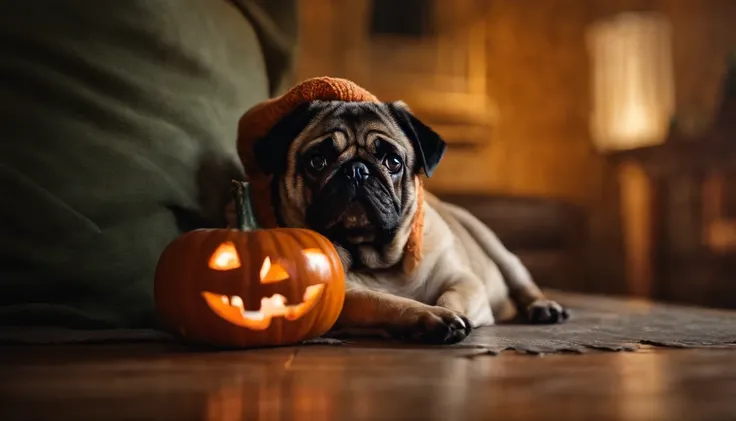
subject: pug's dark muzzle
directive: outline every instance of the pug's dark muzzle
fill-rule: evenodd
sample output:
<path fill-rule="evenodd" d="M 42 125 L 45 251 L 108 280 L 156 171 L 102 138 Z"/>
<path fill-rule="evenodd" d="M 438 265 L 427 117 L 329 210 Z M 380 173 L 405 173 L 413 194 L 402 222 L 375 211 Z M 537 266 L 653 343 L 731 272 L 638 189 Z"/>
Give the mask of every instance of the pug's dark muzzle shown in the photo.
<path fill-rule="evenodd" d="M 378 169 L 360 160 L 353 160 L 344 164 L 330 175 L 329 179 L 322 188 L 314 193 L 306 215 L 307 225 L 336 242 L 345 244 L 390 242 L 400 222 L 401 212 L 399 200 L 391 193 L 390 182 Z"/>

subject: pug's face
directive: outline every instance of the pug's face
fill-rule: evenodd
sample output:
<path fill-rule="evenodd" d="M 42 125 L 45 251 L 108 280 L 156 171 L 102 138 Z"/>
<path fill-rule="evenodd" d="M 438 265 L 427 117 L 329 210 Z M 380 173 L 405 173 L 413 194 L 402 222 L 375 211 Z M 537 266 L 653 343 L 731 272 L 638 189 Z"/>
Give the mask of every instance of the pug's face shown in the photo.
<path fill-rule="evenodd" d="M 416 197 L 417 177 L 423 170 L 429 176 L 443 156 L 446 146 L 439 136 L 413 116 L 402 102 L 384 104 L 334 101 L 330 102 L 317 101 L 300 106 L 281 121 L 255 145 L 255 157 L 265 173 L 273 175 L 273 197 L 279 225 L 310 228 L 326 236 L 338 247 L 347 268 L 379 269 L 392 266 L 400 261 L 417 207 Z"/>

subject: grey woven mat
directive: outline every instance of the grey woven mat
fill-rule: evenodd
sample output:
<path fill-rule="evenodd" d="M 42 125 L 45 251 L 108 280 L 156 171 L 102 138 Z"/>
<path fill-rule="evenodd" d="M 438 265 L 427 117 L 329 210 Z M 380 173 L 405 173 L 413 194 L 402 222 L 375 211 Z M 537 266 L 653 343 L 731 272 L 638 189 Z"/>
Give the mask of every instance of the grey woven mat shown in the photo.
<path fill-rule="evenodd" d="M 736 312 L 721 311 L 595 296 L 553 292 L 549 296 L 572 310 L 572 317 L 567 323 L 558 325 L 539 325 L 509 324 L 477 329 L 464 341 L 452 347 L 471 350 L 470 355 L 496 354 L 506 350 L 515 350 L 528 353 L 586 352 L 592 350 L 622 351 L 633 351 L 643 344 L 659 346 L 685 348 L 732 347 L 736 351 Z M 8 328 L 0 327 L 0 344 L 44 344 L 118 342 L 169 342 L 171 338 L 157 331 L 81 331 L 50 329 Z M 317 340 L 312 343 L 336 344 L 340 341 Z M 356 341 L 355 345 L 360 346 L 362 341 Z"/>
<path fill-rule="evenodd" d="M 572 310 L 572 318 L 565 324 L 541 326 L 510 324 L 475 330 L 468 339 L 457 346 L 479 348 L 479 354 L 496 354 L 505 350 L 514 350 L 531 353 L 584 352 L 592 350 L 623 351 L 634 351 L 641 345 L 684 348 L 731 347 L 736 351 L 736 312 L 651 303 L 641 300 L 632 300 L 555 292 L 550 292 L 549 296 Z"/>

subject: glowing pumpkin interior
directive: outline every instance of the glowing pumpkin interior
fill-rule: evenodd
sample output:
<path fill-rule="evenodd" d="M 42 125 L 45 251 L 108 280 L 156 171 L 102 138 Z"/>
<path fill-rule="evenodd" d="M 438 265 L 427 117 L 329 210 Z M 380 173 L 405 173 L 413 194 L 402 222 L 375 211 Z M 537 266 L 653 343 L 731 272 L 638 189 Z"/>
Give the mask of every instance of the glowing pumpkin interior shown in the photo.
<path fill-rule="evenodd" d="M 243 300 L 239 295 L 228 296 L 205 291 L 202 294 L 208 305 L 219 317 L 235 325 L 254 330 L 266 330 L 274 317 L 281 317 L 291 321 L 299 319 L 313 308 L 323 293 L 325 284 L 317 284 L 306 287 L 301 303 L 287 305 L 287 298 L 280 294 L 261 298 L 260 306 L 258 310 L 245 309 Z M 241 262 L 235 245 L 231 242 L 225 242 L 220 245 L 211 256 L 209 262 L 209 268 L 218 271 L 227 271 L 241 268 Z M 278 283 L 289 280 L 290 276 L 284 267 L 277 261 L 273 261 L 267 256 L 262 263 L 259 273 L 259 283 L 264 284 Z M 302 252 L 311 271 L 327 275 L 330 271 L 329 261 L 326 255 L 318 249 L 306 249 Z"/>

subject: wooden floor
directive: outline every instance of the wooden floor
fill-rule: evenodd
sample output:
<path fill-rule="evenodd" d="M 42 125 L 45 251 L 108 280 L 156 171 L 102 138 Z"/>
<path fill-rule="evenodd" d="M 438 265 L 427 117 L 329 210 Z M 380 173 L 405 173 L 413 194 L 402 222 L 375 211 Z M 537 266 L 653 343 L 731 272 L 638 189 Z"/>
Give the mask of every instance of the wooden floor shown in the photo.
<path fill-rule="evenodd" d="M 311 346 L 250 351 L 194 352 L 163 345 L 138 345 L 109 345 L 0 348 L 0 420 L 201 420 L 205 421 L 370 420 L 716 420 L 736 419 L 736 351 L 719 349 L 706 350 L 648 349 L 633 353 L 595 352 L 583 355 L 571 354 L 536 356 L 511 353 L 469 358 L 469 349 L 423 348 L 387 348 L 375 346 Z"/>

